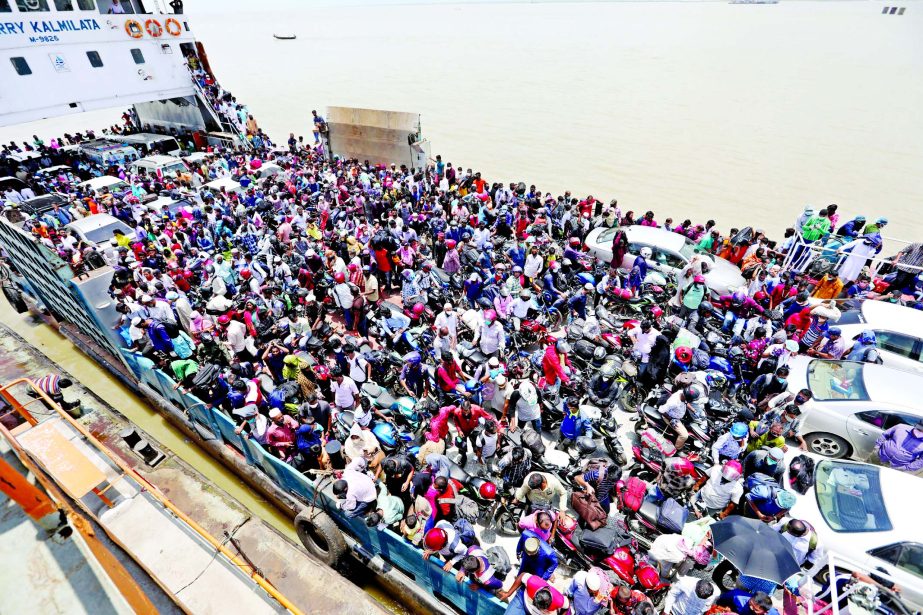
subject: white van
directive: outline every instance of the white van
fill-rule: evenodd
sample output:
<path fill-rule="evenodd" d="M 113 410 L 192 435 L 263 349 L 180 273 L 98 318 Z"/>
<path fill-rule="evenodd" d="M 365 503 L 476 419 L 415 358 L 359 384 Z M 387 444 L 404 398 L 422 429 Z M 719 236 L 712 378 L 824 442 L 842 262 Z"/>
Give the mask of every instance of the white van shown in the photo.
<path fill-rule="evenodd" d="M 101 176 L 80 183 L 77 187 L 85 193 L 92 190 L 98 193 L 103 189 L 107 189 L 109 193 L 120 195 L 130 191 L 131 188 L 129 184 L 119 178 L 110 176 Z"/>
<path fill-rule="evenodd" d="M 139 150 L 143 156 L 149 156 L 157 154 L 165 154 L 171 156 L 181 156 L 182 150 L 176 139 L 172 136 L 153 133 L 134 133 L 136 134 L 111 136 L 110 140 L 127 144 L 132 146 Z"/>
<path fill-rule="evenodd" d="M 175 177 L 175 173 L 179 171 L 184 173 L 188 172 L 187 166 L 181 159 L 170 156 L 156 155 L 146 157 L 134 162 L 130 167 L 131 173 L 138 173 L 143 172 L 149 175 L 157 175 L 159 170 L 162 177 Z"/>
<path fill-rule="evenodd" d="M 120 220 L 108 214 L 96 214 L 84 218 L 78 219 L 66 225 L 65 228 L 75 231 L 81 239 L 90 244 L 99 245 L 110 241 L 113 237 L 113 231 L 118 230 L 127 236 L 133 235 L 133 230 Z"/>
<path fill-rule="evenodd" d="M 120 164 L 126 164 L 131 162 L 140 158 L 141 156 L 136 148 L 129 145 L 114 142 L 106 140 L 98 140 L 79 145 L 79 150 L 91 160 L 96 163 L 105 165 Z"/>
<path fill-rule="evenodd" d="M 245 194 L 246 190 L 241 184 L 230 177 L 224 177 L 212 181 L 206 184 L 202 188 L 202 190 L 208 190 L 214 195 L 220 194 L 223 188 L 226 193 L 237 193 L 239 196 Z"/>

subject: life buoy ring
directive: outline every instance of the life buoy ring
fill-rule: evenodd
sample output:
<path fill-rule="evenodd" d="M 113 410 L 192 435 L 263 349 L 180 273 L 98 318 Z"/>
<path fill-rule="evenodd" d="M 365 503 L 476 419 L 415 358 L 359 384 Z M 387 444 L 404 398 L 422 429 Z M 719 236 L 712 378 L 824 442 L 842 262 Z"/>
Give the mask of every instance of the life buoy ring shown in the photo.
<path fill-rule="evenodd" d="M 161 36 L 163 32 L 163 29 L 161 25 L 157 20 L 153 19 L 149 19 L 145 21 L 145 29 L 150 36 L 156 38 Z"/>
<path fill-rule="evenodd" d="M 141 38 L 143 35 L 143 30 L 141 25 L 137 20 L 130 19 L 125 22 L 125 29 L 128 34 L 133 38 Z"/>
<path fill-rule="evenodd" d="M 173 36 L 178 36 L 181 34 L 182 30 L 180 23 L 174 18 L 168 18 L 165 22 L 165 28 L 168 33 Z"/>

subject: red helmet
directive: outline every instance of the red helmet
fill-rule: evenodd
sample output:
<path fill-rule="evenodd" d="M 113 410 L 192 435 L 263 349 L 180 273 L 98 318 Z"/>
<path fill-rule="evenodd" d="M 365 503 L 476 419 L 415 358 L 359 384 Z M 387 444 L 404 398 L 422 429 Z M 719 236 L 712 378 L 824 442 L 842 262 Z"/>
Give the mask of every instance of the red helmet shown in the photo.
<path fill-rule="evenodd" d="M 452 239 L 448 239 L 445 243 L 446 243 L 446 247 L 449 249 L 452 249 L 456 247 L 457 243 L 456 241 Z"/>
<path fill-rule="evenodd" d="M 222 314 L 224 315 L 219 316 L 217 320 L 219 324 L 224 325 L 228 324 L 231 320 L 230 316 L 226 314 Z"/>
<path fill-rule="evenodd" d="M 421 302 L 413 304 L 412 311 L 415 317 L 419 317 L 423 314 L 425 310 L 425 305 Z"/>
<path fill-rule="evenodd" d="M 654 318 L 658 318 L 662 316 L 664 312 L 662 308 L 656 305 L 651 308 L 651 314 Z"/>
<path fill-rule="evenodd" d="M 627 288 L 622 288 L 620 291 L 620 296 L 623 300 L 627 300 L 632 298 L 633 295 L 631 290 Z"/>
<path fill-rule="evenodd" d="M 334 275 L 334 279 L 336 283 L 341 283 L 345 282 L 346 278 L 345 274 L 342 272 L 336 272 Z"/>
<path fill-rule="evenodd" d="M 754 300 L 759 301 L 765 300 L 768 296 L 766 292 L 761 290 L 762 291 L 758 291 L 753 295 Z"/>
<path fill-rule="evenodd" d="M 496 496 L 497 489 L 495 484 L 491 482 L 484 482 L 479 488 L 479 493 L 482 498 L 489 500 L 494 500 Z"/>
<path fill-rule="evenodd" d="M 704 284 L 706 280 L 704 276 L 700 274 L 701 275 L 695 275 L 693 279 L 693 282 L 697 283 Z"/>
<path fill-rule="evenodd" d="M 577 237 L 571 237 L 569 241 L 569 245 L 573 247 L 579 246 L 580 244 L 580 239 Z"/>
<path fill-rule="evenodd" d="M 484 315 L 485 320 L 489 320 L 492 321 L 496 320 L 497 316 L 496 311 L 492 309 L 487 309 L 489 310 L 485 310 Z"/>
<path fill-rule="evenodd" d="M 249 269 L 241 269 L 240 274 L 241 278 L 246 279 L 244 280 L 250 279 L 251 275 L 251 273 Z"/>
<path fill-rule="evenodd" d="M 349 263 L 348 266 L 347 266 L 350 271 L 357 271 L 359 267 L 357 263 Z"/>
<path fill-rule="evenodd" d="M 685 346 L 681 346 L 676 349 L 675 354 L 676 361 L 682 364 L 687 364 L 691 363 L 693 357 L 693 353 L 691 348 Z"/>
<path fill-rule="evenodd" d="M 446 531 L 440 528 L 433 528 L 427 532 L 424 538 L 424 546 L 431 551 L 439 551 L 447 545 L 448 541 L 448 537 Z"/>

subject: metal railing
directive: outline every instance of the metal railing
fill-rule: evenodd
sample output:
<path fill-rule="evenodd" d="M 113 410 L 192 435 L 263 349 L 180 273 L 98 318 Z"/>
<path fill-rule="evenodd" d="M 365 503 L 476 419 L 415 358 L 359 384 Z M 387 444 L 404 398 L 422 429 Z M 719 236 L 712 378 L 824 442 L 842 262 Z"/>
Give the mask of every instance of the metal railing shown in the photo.
<path fill-rule="evenodd" d="M 871 584 L 879 596 L 883 596 L 887 601 L 899 603 L 907 613 L 919 612 L 904 601 L 898 593 L 885 586 L 884 583 L 889 583 L 893 586 L 899 586 L 898 581 L 881 569 L 869 570 L 867 565 L 841 555 L 828 554 L 826 587 L 822 588 L 804 601 L 807 615 L 839 615 L 843 609 L 841 605 L 849 606 L 849 599 L 861 589 Z M 867 577 L 875 576 L 871 583 L 860 579 L 849 579 L 855 571 Z M 816 600 L 825 603 L 823 607 L 817 608 Z M 899 614 L 901 610 L 894 611 Z"/>
<path fill-rule="evenodd" d="M 846 253 L 837 255 L 841 246 L 833 247 L 824 246 L 816 241 L 805 240 L 799 232 L 793 244 L 786 254 L 782 265 L 784 270 L 793 271 L 800 273 L 804 273 L 815 259 L 820 258 L 833 262 L 832 271 L 837 271 L 850 254 Z M 873 256 L 868 259 L 872 275 L 877 275 L 883 266 L 893 264 L 893 258 L 889 256 Z M 912 243 L 910 241 L 887 237 L 887 241 L 903 244 L 901 248 Z M 907 266 L 919 272 L 923 272 L 923 267 L 913 266 Z"/>

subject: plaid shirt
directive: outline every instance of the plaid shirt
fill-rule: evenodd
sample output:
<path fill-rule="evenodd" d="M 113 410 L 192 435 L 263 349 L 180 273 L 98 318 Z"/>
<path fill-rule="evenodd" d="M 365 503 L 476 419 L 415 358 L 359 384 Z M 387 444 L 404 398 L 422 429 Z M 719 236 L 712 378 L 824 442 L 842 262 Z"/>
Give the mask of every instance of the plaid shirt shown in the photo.
<path fill-rule="evenodd" d="M 913 267 L 923 267 L 923 243 L 913 243 L 904 248 L 901 252 L 901 257 L 896 267 L 900 271 L 911 273 L 920 273 L 920 270 Z"/>

